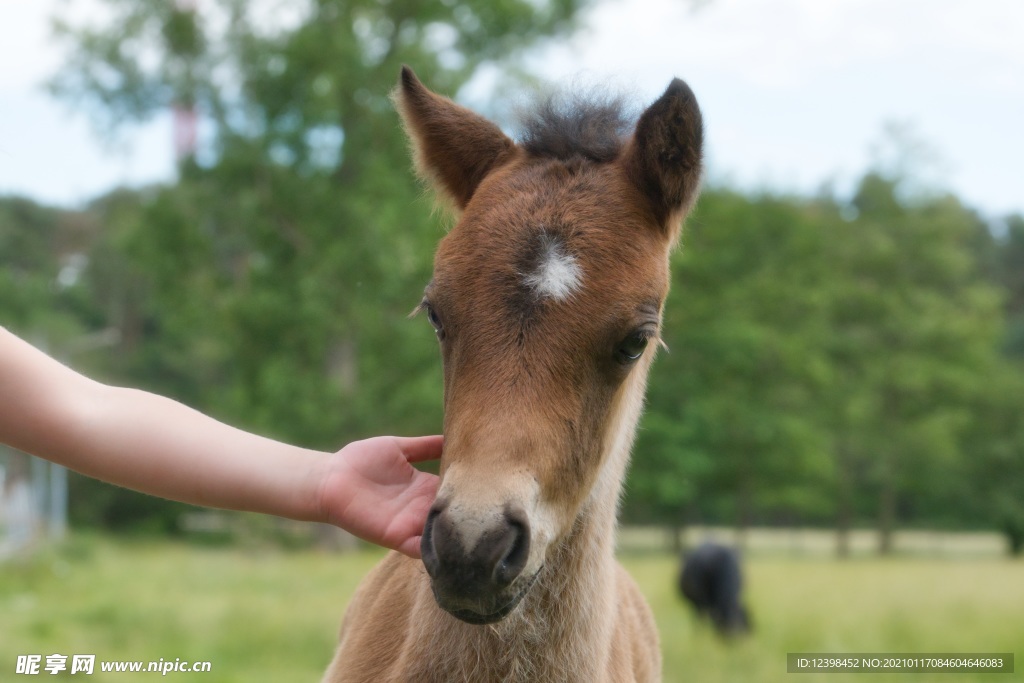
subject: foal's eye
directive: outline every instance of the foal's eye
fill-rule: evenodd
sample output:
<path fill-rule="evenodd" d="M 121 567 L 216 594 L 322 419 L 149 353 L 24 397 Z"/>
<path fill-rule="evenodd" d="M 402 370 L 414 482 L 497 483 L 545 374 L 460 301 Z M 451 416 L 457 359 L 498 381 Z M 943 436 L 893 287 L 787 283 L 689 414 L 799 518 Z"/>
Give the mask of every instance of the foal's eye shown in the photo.
<path fill-rule="evenodd" d="M 443 327 L 440 318 L 432 306 L 428 302 L 424 302 L 422 305 L 425 310 L 427 318 L 439 339 L 442 339 L 444 334 Z"/>
<path fill-rule="evenodd" d="M 648 344 L 650 336 L 647 332 L 638 330 L 631 333 L 618 344 L 615 350 L 614 355 L 616 361 L 624 365 L 632 363 L 639 359 L 642 355 Z"/>

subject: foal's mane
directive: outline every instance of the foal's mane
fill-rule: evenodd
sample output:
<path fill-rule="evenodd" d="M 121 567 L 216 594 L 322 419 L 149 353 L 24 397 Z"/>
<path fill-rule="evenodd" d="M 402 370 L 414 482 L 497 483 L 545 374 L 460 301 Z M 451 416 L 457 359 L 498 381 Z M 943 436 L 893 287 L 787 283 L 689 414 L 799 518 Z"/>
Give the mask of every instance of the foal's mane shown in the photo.
<path fill-rule="evenodd" d="M 535 156 L 567 161 L 580 158 L 599 163 L 611 161 L 618 155 L 634 126 L 637 115 L 627 104 L 624 96 L 600 87 L 574 88 L 551 92 L 539 96 L 532 106 L 519 112 L 519 143 L 526 151 Z"/>

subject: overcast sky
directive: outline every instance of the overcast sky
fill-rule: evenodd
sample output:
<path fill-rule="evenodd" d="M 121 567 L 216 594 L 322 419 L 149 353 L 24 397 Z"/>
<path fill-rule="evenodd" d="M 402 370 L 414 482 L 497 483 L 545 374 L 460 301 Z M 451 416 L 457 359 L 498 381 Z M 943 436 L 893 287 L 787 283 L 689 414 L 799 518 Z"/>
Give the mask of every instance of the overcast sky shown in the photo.
<path fill-rule="evenodd" d="M 646 101 L 657 97 L 674 75 L 688 80 L 704 110 L 712 176 L 749 188 L 812 192 L 826 182 L 843 191 L 868 167 L 886 122 L 898 123 L 932 148 L 929 179 L 951 189 L 990 217 L 1024 208 L 1024 2 L 1017 0 L 798 0 L 602 0 L 584 14 L 581 29 L 574 37 L 544 50 L 531 61 L 545 78 L 560 79 L 578 74 L 626 85 Z M 22 193 L 47 202 L 76 204 L 121 183 L 136 185 L 171 177 L 173 170 L 169 116 L 131 134 L 116 149 L 101 145 L 84 117 L 50 98 L 40 84 L 60 66 L 62 56 L 49 39 L 48 17 L 62 0 L 0 0 L 0 193 Z"/>

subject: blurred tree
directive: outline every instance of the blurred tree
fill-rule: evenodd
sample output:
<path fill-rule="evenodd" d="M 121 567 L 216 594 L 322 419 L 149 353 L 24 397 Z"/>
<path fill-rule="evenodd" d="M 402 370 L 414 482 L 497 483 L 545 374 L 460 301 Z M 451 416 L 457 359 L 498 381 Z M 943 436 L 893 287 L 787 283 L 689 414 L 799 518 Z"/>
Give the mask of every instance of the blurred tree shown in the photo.
<path fill-rule="evenodd" d="M 57 354 L 78 336 L 99 324 L 100 315 L 84 291 L 77 286 L 88 261 L 81 256 L 97 233 L 97 226 L 86 212 L 60 210 L 40 205 L 30 199 L 18 197 L 0 197 L 0 324 Z"/>
<path fill-rule="evenodd" d="M 872 172 L 864 177 L 851 206 L 827 196 L 811 200 L 743 196 L 724 191 L 707 190 L 684 231 L 683 249 L 674 262 L 674 288 L 666 307 L 664 334 L 671 351 L 663 355 L 651 380 L 648 413 L 640 433 L 627 505 L 628 512 L 678 523 L 683 516 L 735 521 L 741 528 L 752 521 L 836 520 L 838 553 L 848 553 L 848 533 L 856 521 L 864 519 L 873 496 L 882 552 L 891 548 L 891 532 L 900 512 L 906 522 L 915 510 L 932 521 L 950 517 L 949 501 L 962 481 L 948 476 L 963 467 L 963 438 L 983 404 L 977 401 L 993 368 L 999 325 L 998 295 L 984 277 L 976 251 L 987 238 L 986 226 L 954 199 L 939 195 L 901 196 L 896 181 Z"/>
<path fill-rule="evenodd" d="M 912 491 L 920 495 L 934 495 L 959 457 L 959 435 L 969 420 L 971 397 L 992 361 L 999 320 L 997 292 L 984 281 L 970 246 L 985 226 L 951 197 L 928 198 L 917 204 L 897 197 L 898 181 L 872 173 L 865 176 L 852 202 L 859 216 L 833 236 L 831 255 L 837 273 L 843 274 L 832 291 L 830 353 L 836 374 L 833 381 L 834 434 L 844 486 L 855 485 L 850 475 L 859 468 L 866 472 L 878 495 L 877 518 L 880 552 L 888 553 L 902 495 Z M 838 499 L 843 506 L 850 496 L 841 489 Z"/>
<path fill-rule="evenodd" d="M 1006 537 L 1008 551 L 1013 555 L 1024 555 L 1024 423 L 1021 419 L 1021 410 L 1024 405 L 1024 365 L 1002 358 L 983 378 L 972 403 L 972 420 L 962 436 L 962 448 L 965 456 L 949 477 L 956 485 L 953 497 L 947 498 L 946 505 L 951 499 L 957 503 L 954 507 L 982 523 L 999 529 Z"/>
<path fill-rule="evenodd" d="M 1012 555 L 1024 554 L 1024 422 L 1020 419 L 1024 406 L 1024 216 L 1012 215 L 1004 220 L 1004 229 L 986 252 L 991 278 L 1004 292 L 1005 333 L 1002 345 L 1003 357 L 984 380 L 984 389 L 979 392 L 973 423 L 964 440 L 964 449 L 968 454 L 962 479 L 964 486 L 960 499 L 964 507 L 975 511 L 982 520 L 998 527 L 1006 536 L 1008 549 Z M 978 496 L 976 491 L 985 491 L 986 495 Z"/>
<path fill-rule="evenodd" d="M 1010 552 L 1015 555 L 1024 554 L 1024 420 L 1019 419 L 1024 406 L 1024 216 L 1017 214 L 1006 218 L 1006 236 L 999 249 L 999 281 L 1006 293 L 1006 307 L 1007 333 L 1004 348 L 1008 360 L 1000 376 L 1004 390 L 999 394 L 1001 410 L 990 413 L 1002 417 L 1002 421 L 993 432 L 1004 437 L 1001 443 L 1002 447 L 992 451 L 992 459 L 987 463 L 990 470 L 983 479 L 983 483 L 995 482 L 1000 490 L 996 499 L 996 513 L 1000 524 L 1008 538 Z"/>
<path fill-rule="evenodd" d="M 104 24 L 57 26 L 72 52 L 52 86 L 57 95 L 82 104 L 106 135 L 176 106 L 196 107 L 202 122 L 201 142 L 173 185 L 109 194 L 81 213 L 63 215 L 14 200 L 0 207 L 0 307 L 28 328 L 119 329 L 119 349 L 105 363 L 106 376 L 165 393 L 234 423 L 304 445 L 328 449 L 372 432 L 434 432 L 440 428 L 440 370 L 429 325 L 405 321 L 427 279 L 439 230 L 410 173 L 405 143 L 387 97 L 402 62 L 410 63 L 433 88 L 452 94 L 485 62 L 506 66 L 536 41 L 564 32 L 583 0 L 446 0 L 432 5 L 401 0 L 311 0 L 277 5 L 239 0 L 206 0 L 193 12 L 180 3 L 105 0 Z M 657 361 L 626 503 L 633 518 L 731 520 L 742 527 L 755 521 L 836 520 L 839 536 L 874 510 L 884 550 L 900 511 L 939 521 L 955 499 L 976 519 L 994 520 L 998 507 L 1008 530 L 1018 528 L 1020 491 L 1019 385 L 993 355 L 999 314 L 996 293 L 977 272 L 983 261 L 1008 291 L 1011 352 L 1024 344 L 1024 219 L 1010 218 L 1006 240 L 993 245 L 979 220 L 950 196 L 909 192 L 898 174 L 913 154 L 900 152 L 889 170 L 864 176 L 852 203 L 706 191 L 674 257 L 674 290 L 666 305 L 664 334 L 670 350 Z M 90 518 L 110 525 L 146 521 L 152 528 L 171 529 L 176 510 L 79 480 Z M 990 502 L 980 490 L 998 481 Z"/>
<path fill-rule="evenodd" d="M 649 393 L 649 410 L 640 433 L 628 501 L 670 520 L 680 520 L 686 511 L 733 519 L 740 529 L 776 510 L 792 515 L 819 513 L 829 505 L 818 484 L 827 474 L 826 440 L 817 417 L 815 389 L 823 377 L 821 280 L 826 275 L 819 256 L 823 234 L 800 201 L 769 197 L 750 199 L 729 191 L 705 190 L 696 213 L 685 226 L 682 249 L 673 263 L 673 291 L 667 302 L 663 332 L 669 351 L 659 357 Z"/>
<path fill-rule="evenodd" d="M 1007 217 L 1005 224 L 1005 236 L 998 242 L 995 269 L 997 282 L 1005 289 L 1006 295 L 1005 307 L 1007 320 L 1007 336 L 1004 349 L 1013 358 L 1024 359 L 1024 216 L 1017 214 Z"/>
<path fill-rule="evenodd" d="M 436 3 L 366 0 L 313 0 L 272 6 L 238 0 L 208 0 L 192 12 L 172 3 L 106 0 L 107 18 L 101 25 L 56 25 L 71 50 L 68 62 L 51 84 L 56 95 L 83 105 L 106 134 L 184 103 L 198 109 L 204 134 L 195 156 L 181 161 L 179 182 L 129 198 L 112 195 L 95 206 L 108 230 L 92 259 L 92 282 L 107 303 L 106 314 L 126 333 L 113 372 L 235 423 L 307 446 L 331 448 L 375 432 L 428 433 L 440 430 L 440 371 L 432 332 L 425 323 L 405 321 L 429 278 L 433 248 L 441 233 L 411 173 L 406 143 L 388 96 L 405 62 L 436 90 L 454 94 L 482 63 L 506 66 L 537 41 L 566 31 L 583 0 L 458 0 Z"/>
<path fill-rule="evenodd" d="M 27 199 L 15 197 L 0 198 L 0 310 L 6 325 L 26 330 L 37 324 L 33 317 L 51 309 L 53 286 L 60 268 L 56 246 L 59 215 L 57 211 L 42 207 Z"/>

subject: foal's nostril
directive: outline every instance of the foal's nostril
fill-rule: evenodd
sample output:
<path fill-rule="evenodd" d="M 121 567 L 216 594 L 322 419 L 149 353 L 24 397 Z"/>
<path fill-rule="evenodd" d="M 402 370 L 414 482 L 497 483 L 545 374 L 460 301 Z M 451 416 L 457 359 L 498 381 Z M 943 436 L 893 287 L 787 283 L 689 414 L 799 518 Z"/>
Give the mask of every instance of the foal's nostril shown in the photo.
<path fill-rule="evenodd" d="M 421 539 L 421 553 L 422 559 L 428 572 L 431 576 L 435 575 L 439 568 L 440 562 L 434 540 L 434 531 L 436 520 L 443 510 L 443 506 L 436 505 L 430 509 Z"/>
<path fill-rule="evenodd" d="M 506 586 L 512 583 L 522 572 L 527 562 L 529 554 L 529 528 L 524 516 L 508 514 L 506 514 L 508 524 L 507 535 L 508 542 L 505 553 L 497 563 L 494 572 L 494 579 L 497 584 Z"/>

